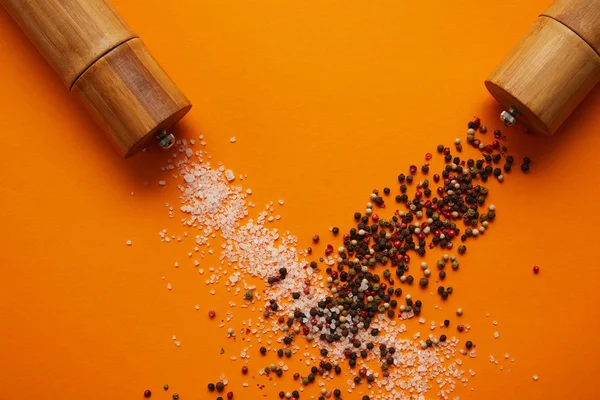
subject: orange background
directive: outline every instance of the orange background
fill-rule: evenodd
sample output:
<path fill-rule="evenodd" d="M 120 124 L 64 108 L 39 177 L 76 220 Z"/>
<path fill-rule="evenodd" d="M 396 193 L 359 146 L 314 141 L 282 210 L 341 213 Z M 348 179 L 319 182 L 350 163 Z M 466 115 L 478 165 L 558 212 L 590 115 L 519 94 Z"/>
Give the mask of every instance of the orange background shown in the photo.
<path fill-rule="evenodd" d="M 176 131 L 180 138 L 204 134 L 214 160 L 250 177 L 243 184 L 253 190 L 252 200 L 258 205 L 284 198 L 279 227 L 297 234 L 305 247 L 315 232 L 328 239 L 327 228 L 335 224 L 350 229 L 353 211 L 362 211 L 372 188 L 396 187 L 396 174 L 412 163 L 420 163 L 424 153 L 465 134 L 467 120 L 478 114 L 490 128 L 497 127 L 498 107 L 484 89 L 483 81 L 550 2 L 546 0 L 369 1 L 289 0 L 113 0 L 117 8 L 196 106 Z M 5 12 L 0 9 L 0 55 L 2 142 L 0 189 L 0 276 L 0 399 L 138 399 L 147 387 L 160 399 L 167 399 L 174 390 L 184 399 L 210 399 L 205 386 L 225 371 L 238 399 L 273 398 L 279 387 L 292 390 L 289 377 L 275 388 L 264 379 L 242 379 L 239 362 L 228 359 L 242 348 L 205 315 L 209 307 L 224 315 L 232 298 L 221 285 L 213 297 L 187 257 L 191 242 L 163 244 L 157 234 L 163 227 L 179 235 L 183 230 L 176 218 L 170 221 L 165 202 L 179 206 L 175 181 L 159 169 L 169 154 L 154 149 L 127 161 L 120 158 Z M 478 344 L 478 357 L 463 364 L 478 373 L 460 393 L 466 399 L 599 399 L 595 370 L 600 351 L 596 345 L 599 268 L 596 198 L 599 192 L 600 90 L 595 90 L 554 138 L 529 137 L 519 127 L 508 131 L 510 151 L 519 159 L 526 154 L 534 159 L 531 174 L 511 173 L 502 187 L 492 182 L 491 199 L 498 209 L 498 218 L 482 239 L 472 242 L 460 270 L 447 281 L 457 290 L 441 311 L 433 309 L 434 297 L 425 306 L 424 317 L 438 322 L 461 306 L 466 312 L 460 321 L 473 327 L 467 337 Z M 255 314 L 236 308 L 232 326 Z M 255 372 L 266 363 L 254 354 L 249 367 Z M 534 263 L 542 268 L 538 277 L 531 274 Z M 175 348 L 171 336 L 176 334 L 183 346 Z M 503 359 L 506 352 L 517 360 L 512 364 Z M 488 362 L 493 354 L 504 368 Z M 165 382 L 173 388 L 166 394 L 161 388 Z M 166 187 L 157 186 L 160 178 L 169 181 Z M 420 328 L 413 320 L 409 334 Z M 262 392 L 255 383 L 268 383 Z"/>

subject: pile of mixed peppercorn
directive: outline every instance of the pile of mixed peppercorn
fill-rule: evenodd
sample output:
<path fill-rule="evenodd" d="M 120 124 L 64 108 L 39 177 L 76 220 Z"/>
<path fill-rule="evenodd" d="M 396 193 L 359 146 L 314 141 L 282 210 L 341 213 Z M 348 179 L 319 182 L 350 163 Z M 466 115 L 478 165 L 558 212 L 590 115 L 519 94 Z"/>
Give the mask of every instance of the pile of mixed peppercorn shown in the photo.
<path fill-rule="evenodd" d="M 339 342 L 350 343 L 342 352 L 350 368 L 356 367 L 358 358 L 365 359 L 375 351 L 376 345 L 366 338 L 380 335 L 376 317 L 407 319 L 422 314 L 423 301 L 403 294 L 402 285 L 412 285 L 416 282 L 421 288 L 428 288 L 435 268 L 438 282 L 443 282 L 447 275 L 447 265 L 453 270 L 459 269 L 458 256 L 443 254 L 431 268 L 426 261 L 420 261 L 419 277 L 410 268 L 411 254 L 422 257 L 431 249 L 453 250 L 457 241 L 456 251 L 461 255 L 468 251 L 465 242 L 484 233 L 496 216 L 495 205 L 485 205 L 489 190 L 484 184 L 494 177 L 499 183 L 504 181 L 504 174 L 511 171 L 514 159 L 499 142 L 504 139 L 500 131 L 495 131 L 493 143 L 485 144 L 474 133 L 486 134 L 487 128 L 476 118 L 468 123 L 467 142 L 481 152 L 481 157 L 464 159 L 453 154 L 449 147 L 438 145 L 437 152 L 442 155 L 446 166 L 438 173 L 430 173 L 432 153 L 425 154 L 425 162 L 422 166 L 411 165 L 406 173 L 398 174 L 399 194 L 392 194 L 392 189 L 373 190 L 364 212 L 354 212 L 355 226 L 343 235 L 343 246 L 339 247 L 336 256 L 332 245 L 327 245 L 325 256 L 318 260 L 327 264 L 325 270 L 329 295 L 313 302 L 308 308 L 304 296 L 311 294 L 307 284 L 304 291 L 291 292 L 292 311 L 281 311 L 276 299 L 270 299 L 265 308 L 264 317 L 276 316 L 284 331 L 282 341 L 285 349 L 277 350 L 278 357 L 292 357 L 291 346 L 298 335 L 302 334 L 308 341 L 319 340 L 322 345 L 320 351 L 322 358 L 301 381 L 304 386 L 313 383 L 316 377 L 332 371 L 338 375 L 343 371 L 337 361 L 329 362 L 331 344 Z M 389 376 L 388 370 L 397 364 L 394 358 L 397 349 L 381 344 L 378 348 L 383 377 Z M 362 367 L 354 378 L 356 385 L 362 381 L 373 382 L 376 378 Z M 434 340 L 428 339 L 421 343 L 423 348 L 444 344 L 447 339 L 445 334 Z M 268 278 L 268 285 L 277 285 L 286 278 L 287 272 L 283 267 L 278 275 Z M 453 287 L 440 285 L 435 292 L 444 300 L 454 292 Z M 391 204 L 403 210 L 394 210 L 388 218 L 381 217 L 377 212 L 392 209 Z M 300 392 L 280 393 L 279 398 L 300 398 Z M 280 377 L 283 373 L 282 369 L 272 364 L 265 373 L 275 372 Z M 521 166 L 523 172 L 529 171 L 531 160 L 525 157 Z M 464 151 L 459 138 L 454 142 L 456 153 Z M 308 267 L 320 271 L 319 263 L 313 260 Z M 333 392 L 335 400 L 341 397 L 340 390 Z M 337 236 L 340 230 L 335 226 L 331 232 Z M 470 350 L 474 343 L 467 341 L 465 347 Z M 314 235 L 313 243 L 319 242 L 319 235 Z M 457 325 L 458 332 L 463 332 L 464 326 Z M 266 355 L 266 348 L 262 347 L 259 352 Z M 448 327 L 451 321 L 445 320 L 443 326 Z M 300 374 L 296 373 L 293 379 L 300 379 Z M 457 314 L 462 315 L 462 309 L 457 309 Z"/>

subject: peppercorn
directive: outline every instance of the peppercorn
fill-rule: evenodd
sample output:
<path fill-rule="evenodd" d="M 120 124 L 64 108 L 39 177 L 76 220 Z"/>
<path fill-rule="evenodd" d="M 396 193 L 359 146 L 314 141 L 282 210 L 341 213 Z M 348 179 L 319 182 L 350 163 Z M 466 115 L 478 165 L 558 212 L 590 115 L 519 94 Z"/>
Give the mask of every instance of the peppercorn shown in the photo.
<path fill-rule="evenodd" d="M 444 280 L 446 276 L 446 272 L 444 271 L 440 271 L 439 274 L 439 278 L 443 280 L 443 278 Z"/>
<path fill-rule="evenodd" d="M 424 288 L 428 286 L 428 282 L 429 282 L 427 278 L 421 278 L 419 282 L 420 286 Z"/>
<path fill-rule="evenodd" d="M 444 343 L 447 339 L 446 335 L 442 334 L 439 339 L 439 341 L 443 343 L 443 341 Z"/>
<path fill-rule="evenodd" d="M 450 321 L 446 319 L 445 321 L 444 319 L 444 326 L 448 327 L 450 323 Z"/>
<path fill-rule="evenodd" d="M 333 227 L 332 229 L 332 233 L 335 235 L 337 235 L 339 232 L 339 228 L 337 227 Z"/>
<path fill-rule="evenodd" d="M 335 389 L 333 392 L 334 396 L 339 397 L 341 396 L 341 390 L 339 389 Z"/>
<path fill-rule="evenodd" d="M 228 392 L 227 395 L 227 399 L 229 400 L 233 399 L 234 395 L 233 392 Z"/>
<path fill-rule="evenodd" d="M 215 385 L 213 383 L 209 383 L 208 386 L 208 390 L 212 392 L 213 391 L 215 390 Z"/>
<path fill-rule="evenodd" d="M 292 393 L 292 397 L 297 399 L 298 397 L 299 399 L 300 395 L 298 391 L 296 390 L 295 389 Z"/>
<path fill-rule="evenodd" d="M 442 153 L 444 149 L 444 145 L 440 144 L 438 144 L 436 150 L 437 148 L 438 153 Z"/>
<path fill-rule="evenodd" d="M 179 399 L 179 395 L 177 393 L 173 393 L 172 398 L 173 400 L 177 400 Z M 221 400 L 223 400 L 222 398 Z"/>
<path fill-rule="evenodd" d="M 169 385 L 167 384 L 166 383 L 163 387 L 163 388 L 165 391 L 169 389 Z"/>
<path fill-rule="evenodd" d="M 353 380 L 355 384 L 359 384 L 361 382 L 361 378 L 359 376 L 355 376 Z"/>
<path fill-rule="evenodd" d="M 337 366 L 335 366 L 334 369 L 335 373 L 339 375 L 342 372 L 341 367 Z"/>
<path fill-rule="evenodd" d="M 528 172 L 530 168 L 529 166 L 530 165 L 529 164 L 525 164 L 525 163 L 521 165 L 521 170 L 524 172 Z"/>
<path fill-rule="evenodd" d="M 279 393 L 279 398 L 284 398 L 285 396 L 285 392 L 281 391 Z"/>
<path fill-rule="evenodd" d="M 389 195 L 391 191 L 390 188 L 386 187 L 385 187 L 383 191 L 384 191 L 384 194 Z"/>
<path fill-rule="evenodd" d="M 426 342 L 427 347 L 431 347 L 433 343 L 431 339 L 427 339 Z"/>
<path fill-rule="evenodd" d="M 465 344 L 465 345 L 467 349 L 471 349 L 473 347 L 473 343 L 471 341 L 467 341 Z"/>
<path fill-rule="evenodd" d="M 264 346 L 259 349 L 259 350 L 262 355 L 265 355 L 267 351 L 267 350 Z"/>
<path fill-rule="evenodd" d="M 465 253 L 467 249 L 465 245 L 460 245 L 458 248 L 459 255 L 460 253 L 461 255 Z"/>
<path fill-rule="evenodd" d="M 143 394 L 145 398 L 147 398 L 151 397 L 152 394 L 150 390 L 145 390 Z"/>

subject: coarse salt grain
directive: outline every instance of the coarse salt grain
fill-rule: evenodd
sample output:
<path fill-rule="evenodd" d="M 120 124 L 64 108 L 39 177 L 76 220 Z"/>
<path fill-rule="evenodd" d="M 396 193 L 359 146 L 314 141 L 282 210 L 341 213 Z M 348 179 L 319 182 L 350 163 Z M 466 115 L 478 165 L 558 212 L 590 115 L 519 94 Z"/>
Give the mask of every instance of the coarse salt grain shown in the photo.
<path fill-rule="evenodd" d="M 132 245 L 132 241 L 131 240 L 127 240 L 126 243 L 127 246 L 131 246 Z"/>

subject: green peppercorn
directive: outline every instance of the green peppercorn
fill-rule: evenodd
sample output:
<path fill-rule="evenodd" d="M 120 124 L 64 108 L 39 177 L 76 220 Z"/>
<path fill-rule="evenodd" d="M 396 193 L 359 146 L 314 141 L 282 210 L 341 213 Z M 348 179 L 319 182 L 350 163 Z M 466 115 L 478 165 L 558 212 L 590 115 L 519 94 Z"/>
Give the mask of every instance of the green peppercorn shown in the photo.
<path fill-rule="evenodd" d="M 177 393 L 173 393 L 173 394 L 172 396 L 173 400 L 177 400 L 179 399 L 179 395 Z"/>
<path fill-rule="evenodd" d="M 451 264 L 453 269 L 455 270 L 459 268 L 459 264 L 460 265 L 458 260 L 456 260 L 451 263 L 453 264 Z"/>
<path fill-rule="evenodd" d="M 169 389 L 169 385 L 167 384 L 166 383 L 163 387 L 163 388 L 165 391 Z"/>

